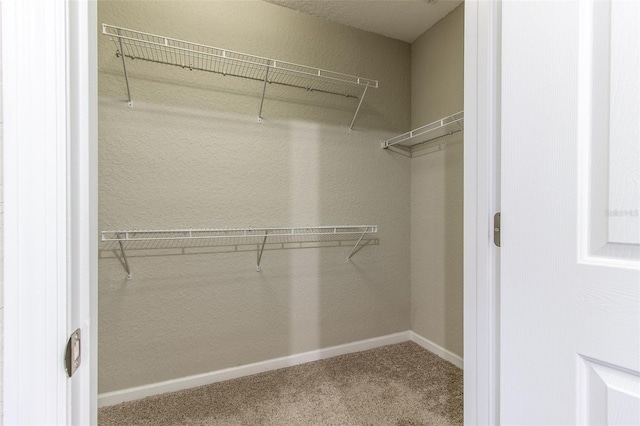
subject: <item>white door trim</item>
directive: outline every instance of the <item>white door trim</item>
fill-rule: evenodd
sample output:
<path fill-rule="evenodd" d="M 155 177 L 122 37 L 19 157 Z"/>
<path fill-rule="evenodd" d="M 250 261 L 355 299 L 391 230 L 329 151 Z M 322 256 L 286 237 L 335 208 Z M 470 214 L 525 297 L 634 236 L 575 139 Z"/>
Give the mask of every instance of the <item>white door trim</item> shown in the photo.
<path fill-rule="evenodd" d="M 83 366 L 75 373 L 70 384 L 70 414 L 68 424 L 78 425 L 97 424 L 97 309 L 98 231 L 97 138 L 97 39 L 98 35 L 97 2 L 89 0 L 67 1 L 68 13 L 67 31 L 68 47 L 68 68 L 67 72 L 68 90 L 68 201 L 70 284 L 68 327 L 69 333 L 78 328 L 82 328 L 83 348 Z"/>
<path fill-rule="evenodd" d="M 500 0 L 487 1 L 470 1 L 465 3 L 465 73 L 464 92 L 465 130 L 464 165 L 464 420 L 466 425 L 499 424 L 499 358 L 499 249 L 493 245 L 493 214 L 499 210 L 499 167 L 500 77 Z"/>

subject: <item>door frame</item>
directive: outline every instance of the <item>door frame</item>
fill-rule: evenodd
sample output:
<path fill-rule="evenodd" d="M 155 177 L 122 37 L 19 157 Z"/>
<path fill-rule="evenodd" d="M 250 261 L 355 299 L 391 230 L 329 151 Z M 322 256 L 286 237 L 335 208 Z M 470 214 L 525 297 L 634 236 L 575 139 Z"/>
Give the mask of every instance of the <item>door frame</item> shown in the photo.
<path fill-rule="evenodd" d="M 68 387 L 69 403 L 67 424 L 82 425 L 97 423 L 97 372 L 98 252 L 98 108 L 97 100 L 98 88 L 97 41 L 98 37 L 97 2 L 93 0 L 65 0 L 67 4 L 67 71 L 68 155 L 67 178 L 69 192 L 67 201 L 68 209 L 68 252 L 70 257 L 69 272 L 69 293 L 68 301 L 70 310 L 67 314 L 68 334 L 80 327 L 85 341 L 83 347 L 86 365 L 77 371 Z"/>
<path fill-rule="evenodd" d="M 97 322 L 97 248 L 96 157 L 97 139 L 97 67 L 95 42 L 97 38 L 97 4 L 91 0 L 3 0 L 2 6 L 3 112 L 2 127 L 3 137 L 4 241 L 3 414 L 5 424 L 95 424 L 97 420 Z M 77 328 L 82 330 L 81 356 L 82 362 L 72 379 L 67 378 L 63 360 L 68 336 Z"/>
<path fill-rule="evenodd" d="M 465 2 L 464 102 L 465 125 L 464 146 L 464 422 L 468 425 L 499 424 L 499 315 L 500 311 L 499 282 L 500 249 L 493 244 L 493 216 L 500 208 L 500 90 L 501 0 Z"/>
<path fill-rule="evenodd" d="M 97 81 L 91 70 L 97 70 L 95 59 L 97 26 L 96 3 L 91 0 L 3 0 L 2 5 L 3 60 L 4 228 L 4 417 L 6 423 L 77 424 L 96 424 L 97 417 L 97 253 L 80 258 L 80 274 L 89 280 L 89 298 L 78 299 L 68 286 L 75 262 L 73 256 L 83 244 L 95 247 L 97 236 L 97 102 Z M 464 247 L 464 362 L 465 424 L 498 424 L 499 392 L 498 386 L 499 252 L 491 243 L 493 213 L 499 210 L 500 36 L 500 0 L 467 1 L 465 5 L 465 60 Z M 82 343 L 90 408 L 80 413 L 84 421 L 77 418 L 61 360 L 69 327 L 70 309 L 79 303 L 89 314 L 89 342 Z M 75 116 L 80 134 L 88 140 L 82 153 L 85 168 L 72 169 L 81 164 L 67 145 L 75 130 L 67 127 L 78 111 L 68 107 L 75 102 L 85 103 L 88 113 Z M 75 206 L 82 206 L 90 217 L 76 240 L 69 238 Z M 83 79 L 83 85 L 70 88 L 69 74 Z M 45 94 L 46 108 L 33 108 L 33 100 L 41 101 Z M 70 61 L 76 49 L 90 49 Z M 54 68 L 41 66 L 43 57 L 49 59 Z M 41 127 L 56 131 L 41 132 Z"/>

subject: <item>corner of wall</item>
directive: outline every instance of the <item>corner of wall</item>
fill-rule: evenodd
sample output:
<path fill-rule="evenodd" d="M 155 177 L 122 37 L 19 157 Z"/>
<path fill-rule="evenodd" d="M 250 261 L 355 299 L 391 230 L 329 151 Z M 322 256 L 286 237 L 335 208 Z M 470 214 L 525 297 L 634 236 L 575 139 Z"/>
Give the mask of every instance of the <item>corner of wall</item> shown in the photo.
<path fill-rule="evenodd" d="M 463 304 L 462 291 L 463 261 L 462 257 L 463 241 L 462 225 L 463 221 L 463 146 L 460 132 L 444 138 L 438 145 L 423 151 L 420 156 L 411 159 L 411 310 L 411 330 L 444 350 L 461 356 L 463 352 Z M 411 45 L 411 75 L 412 91 L 411 102 L 412 128 L 417 128 L 463 110 L 464 78 L 464 5 L 463 3 L 424 33 Z"/>

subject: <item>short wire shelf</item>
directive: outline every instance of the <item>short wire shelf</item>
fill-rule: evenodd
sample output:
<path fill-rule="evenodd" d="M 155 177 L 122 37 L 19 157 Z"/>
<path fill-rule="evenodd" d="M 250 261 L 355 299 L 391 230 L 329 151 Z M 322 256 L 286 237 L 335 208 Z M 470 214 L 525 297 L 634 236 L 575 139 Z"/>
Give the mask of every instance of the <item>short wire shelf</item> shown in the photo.
<path fill-rule="evenodd" d="M 425 144 L 439 138 L 459 132 L 463 131 L 464 113 L 462 111 L 410 131 L 382 142 L 381 147 L 385 149 L 396 147 L 402 147 L 402 151 L 395 151 L 411 157 L 411 147 L 418 145 Z"/>
<path fill-rule="evenodd" d="M 262 228 L 188 229 L 154 230 L 101 231 L 101 239 L 103 243 L 115 243 L 121 252 L 124 267 L 127 273 L 127 278 L 131 279 L 131 272 L 126 255 L 126 248 L 133 248 L 160 249 L 182 245 L 191 245 L 195 242 L 197 246 L 210 245 L 256 245 L 257 257 L 256 271 L 261 271 L 260 264 L 267 240 L 277 243 L 334 240 L 347 237 L 357 241 L 347 257 L 347 263 L 355 253 L 366 244 L 360 245 L 366 235 L 377 233 L 378 227 L 374 225 L 343 225 L 337 226 Z"/>
<path fill-rule="evenodd" d="M 121 57 L 126 81 L 129 106 L 133 105 L 128 80 L 125 58 L 136 59 L 175 66 L 191 70 L 196 70 L 214 73 L 226 76 L 234 76 L 263 82 L 263 88 L 258 121 L 262 121 L 262 110 L 267 83 L 303 89 L 310 91 L 359 98 L 358 106 L 350 126 L 351 131 L 368 88 L 378 88 L 378 81 L 356 76 L 248 54 L 225 49 L 109 25 L 102 23 L 102 32 L 114 42 L 117 56 Z"/>

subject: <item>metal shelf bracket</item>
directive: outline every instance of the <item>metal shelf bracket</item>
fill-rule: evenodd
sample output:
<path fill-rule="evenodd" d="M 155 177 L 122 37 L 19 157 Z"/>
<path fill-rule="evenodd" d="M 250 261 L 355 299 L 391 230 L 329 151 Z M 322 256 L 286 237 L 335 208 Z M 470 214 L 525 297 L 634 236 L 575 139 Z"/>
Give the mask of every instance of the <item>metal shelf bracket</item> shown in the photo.
<path fill-rule="evenodd" d="M 118 38 L 119 50 L 116 52 L 116 56 L 120 56 L 122 60 L 123 70 L 124 74 L 128 100 L 128 106 L 131 108 L 133 104 L 131 96 L 129 83 L 124 52 L 122 42 L 122 37 L 120 37 L 120 30 L 118 30 Z"/>
<path fill-rule="evenodd" d="M 119 233 L 117 233 L 118 239 L 119 244 L 123 261 L 123 265 L 127 274 L 127 278 L 129 281 L 132 277 L 132 276 L 124 248 L 123 241 Z M 125 234 L 125 239 L 127 236 L 125 232 Z"/>
<path fill-rule="evenodd" d="M 356 119 L 363 101 L 366 94 L 369 86 L 368 85 L 364 87 L 363 93 L 360 98 L 358 105 L 353 118 L 349 127 L 349 133 L 351 133 Z"/>
<path fill-rule="evenodd" d="M 348 256 L 346 260 L 347 264 L 348 263 L 352 262 L 350 260 L 353 255 L 363 247 L 358 248 L 360 243 L 364 237 L 369 231 L 369 229 L 365 229 L 364 231 L 356 243 L 352 250 Z"/>
<path fill-rule="evenodd" d="M 266 67 L 264 79 L 262 95 L 259 112 L 258 117 L 258 122 L 261 123 L 263 118 L 262 117 L 262 113 L 267 83 L 268 83 L 269 67 Z"/>
<path fill-rule="evenodd" d="M 261 272 L 261 267 L 260 265 L 262 256 L 266 242 L 267 238 L 268 231 L 266 231 L 264 237 L 261 247 L 260 246 L 257 252 L 257 264 L 256 268 L 257 272 Z"/>

